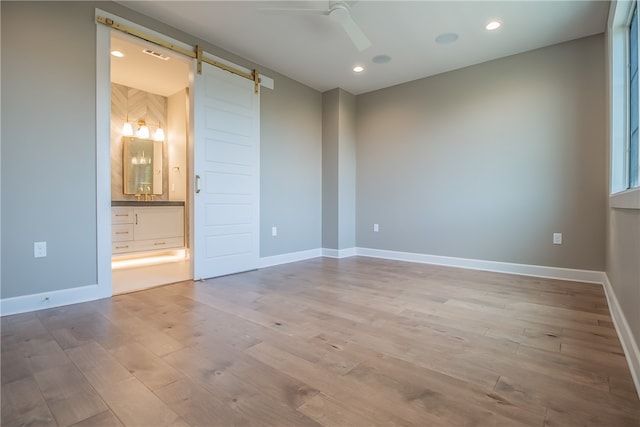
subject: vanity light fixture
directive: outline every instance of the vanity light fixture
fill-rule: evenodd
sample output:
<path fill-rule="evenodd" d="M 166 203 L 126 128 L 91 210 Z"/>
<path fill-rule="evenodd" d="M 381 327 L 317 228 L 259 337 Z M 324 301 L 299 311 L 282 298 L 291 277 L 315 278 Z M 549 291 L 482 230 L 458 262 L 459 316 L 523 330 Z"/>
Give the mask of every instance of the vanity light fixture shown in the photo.
<path fill-rule="evenodd" d="M 156 130 L 154 134 L 154 140 L 157 141 L 164 141 L 165 139 L 165 137 L 163 129 L 159 126 Z"/>
<path fill-rule="evenodd" d="M 140 120 L 138 123 L 138 128 L 136 131 L 136 137 L 143 139 L 149 139 L 150 134 L 149 129 L 144 120 Z"/>
<path fill-rule="evenodd" d="M 150 139 L 150 135 L 151 133 L 148 125 L 147 125 L 145 120 L 140 120 L 137 122 L 138 126 L 134 133 L 133 127 L 127 118 L 123 125 L 122 130 L 122 135 L 129 137 L 134 136 L 141 139 Z M 154 133 L 153 139 L 156 141 L 165 141 L 165 134 L 160 123 Z"/>
<path fill-rule="evenodd" d="M 128 122 L 124 122 L 124 125 L 122 125 L 122 135 L 125 136 L 133 136 L 133 126 L 130 125 L 132 124 Z"/>

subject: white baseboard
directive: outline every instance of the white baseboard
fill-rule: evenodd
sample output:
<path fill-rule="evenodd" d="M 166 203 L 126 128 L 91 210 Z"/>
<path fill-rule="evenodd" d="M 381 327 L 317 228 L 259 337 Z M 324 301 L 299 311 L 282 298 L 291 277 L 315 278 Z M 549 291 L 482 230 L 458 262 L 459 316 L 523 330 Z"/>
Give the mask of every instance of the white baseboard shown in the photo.
<path fill-rule="evenodd" d="M 582 282 L 602 284 L 604 280 L 604 272 L 600 271 L 583 270 L 511 263 L 442 256 L 365 248 L 356 248 L 356 255 L 363 256 L 438 265 L 470 269 L 538 277 Z"/>
<path fill-rule="evenodd" d="M 305 260 L 320 257 L 322 256 L 322 249 L 318 248 L 314 249 L 283 254 L 265 257 L 260 258 L 259 263 L 259 268 L 264 268 L 283 264 Z"/>
<path fill-rule="evenodd" d="M 636 389 L 637 393 L 640 399 L 640 352 L 638 344 L 635 339 L 630 327 L 620 306 L 607 275 L 605 273 L 603 284 L 613 322 L 625 354 L 627 361 Z"/>
<path fill-rule="evenodd" d="M 0 316 L 4 316 L 63 306 L 90 301 L 103 298 L 111 297 L 111 293 L 106 294 L 97 284 L 73 288 L 9 298 L 0 299 Z"/>
<path fill-rule="evenodd" d="M 354 248 L 338 249 L 332 249 L 322 248 L 322 256 L 332 258 L 344 258 L 354 256 L 358 254 L 356 252 L 357 248 L 353 247 Z"/>
<path fill-rule="evenodd" d="M 334 249 L 322 248 L 261 258 L 259 268 L 261 268 L 318 257 L 338 258 L 345 258 L 353 256 L 362 256 L 403 261 L 455 267 L 468 269 L 488 271 L 537 277 L 590 283 L 603 284 L 605 279 L 605 274 L 601 271 L 584 270 L 503 262 L 490 261 L 462 258 L 376 249 L 357 247 L 342 249 Z"/>

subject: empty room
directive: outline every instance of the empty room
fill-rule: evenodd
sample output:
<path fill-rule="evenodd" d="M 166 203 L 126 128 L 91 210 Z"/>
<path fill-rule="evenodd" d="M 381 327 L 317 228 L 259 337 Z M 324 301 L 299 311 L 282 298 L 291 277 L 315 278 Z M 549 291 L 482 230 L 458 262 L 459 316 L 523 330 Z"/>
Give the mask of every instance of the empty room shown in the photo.
<path fill-rule="evenodd" d="M 0 2 L 0 233 L 1 425 L 62 426 L 640 426 L 640 91 L 638 83 L 638 1 L 4 1 Z"/>

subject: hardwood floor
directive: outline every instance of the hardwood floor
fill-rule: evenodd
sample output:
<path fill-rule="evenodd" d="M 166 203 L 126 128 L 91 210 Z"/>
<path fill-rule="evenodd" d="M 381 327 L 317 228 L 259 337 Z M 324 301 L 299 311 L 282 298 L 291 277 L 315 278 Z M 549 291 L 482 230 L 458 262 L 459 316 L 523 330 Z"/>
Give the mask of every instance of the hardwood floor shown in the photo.
<path fill-rule="evenodd" d="M 640 426 L 640 405 L 621 346 L 615 332 L 601 286 L 358 257 L 339 260 L 320 258 L 196 283 L 186 282 L 93 302 L 2 318 L 2 425 L 115 426 L 234 426 L 238 425 L 303 426 Z"/>

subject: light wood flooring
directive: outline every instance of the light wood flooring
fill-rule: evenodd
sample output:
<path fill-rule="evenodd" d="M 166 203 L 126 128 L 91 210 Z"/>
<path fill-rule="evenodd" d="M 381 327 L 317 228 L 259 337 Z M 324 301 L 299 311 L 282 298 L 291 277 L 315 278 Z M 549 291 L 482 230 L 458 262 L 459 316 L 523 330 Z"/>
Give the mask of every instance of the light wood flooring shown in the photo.
<path fill-rule="evenodd" d="M 320 258 L 196 283 L 185 282 L 93 302 L 2 318 L 1 426 L 33 425 L 84 426 L 372 426 L 640 426 L 640 404 L 600 286 L 358 257 L 339 260 Z"/>

